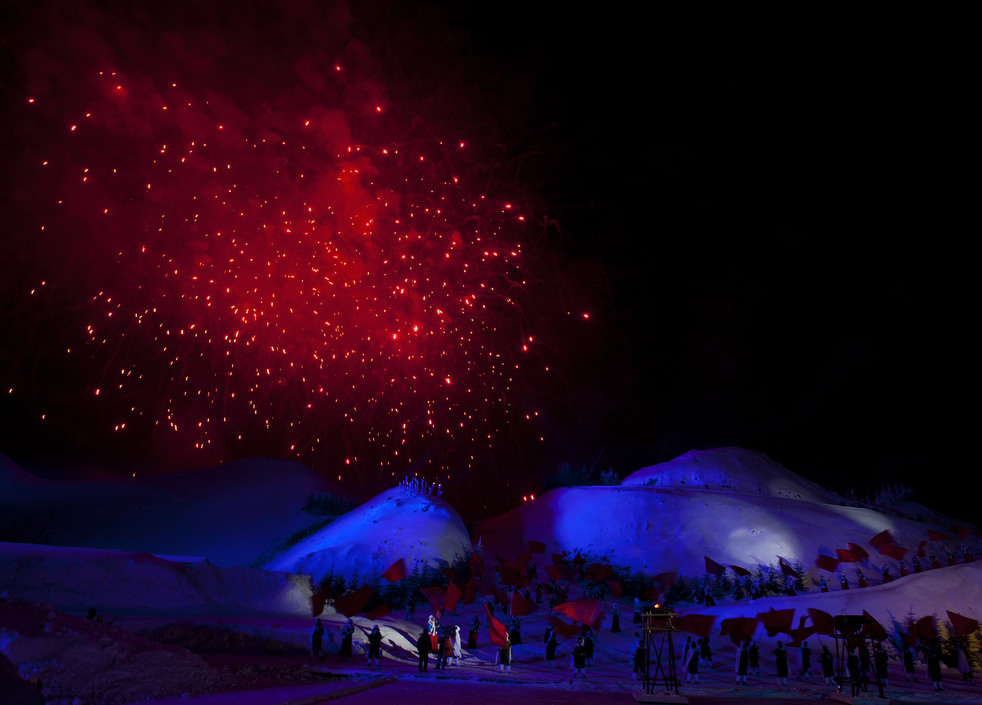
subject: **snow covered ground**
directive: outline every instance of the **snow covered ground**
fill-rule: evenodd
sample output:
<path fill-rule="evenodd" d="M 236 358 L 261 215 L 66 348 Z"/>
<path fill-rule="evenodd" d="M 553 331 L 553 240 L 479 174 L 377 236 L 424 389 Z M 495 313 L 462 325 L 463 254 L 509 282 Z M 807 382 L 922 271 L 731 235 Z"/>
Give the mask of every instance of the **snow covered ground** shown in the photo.
<path fill-rule="evenodd" d="M 618 600 L 623 632 L 609 632 L 611 600 L 598 640 L 598 653 L 586 681 L 569 682 L 570 639 L 560 644 L 558 670 L 546 668 L 542 638 L 548 607 L 521 618 L 524 643 L 514 647 L 514 672 L 498 675 L 483 618 L 479 646 L 444 673 L 418 674 L 414 643 L 429 613 L 424 601 L 410 622 L 399 609 L 373 622 L 356 615 L 355 658 L 343 659 L 336 654 L 343 617 L 328 606 L 322 618 L 329 632 L 326 662 L 308 667 L 306 650 L 311 622 L 309 577 L 325 571 L 377 574 L 398 558 L 452 562 L 468 541 L 459 516 L 439 498 L 394 489 L 336 518 L 323 510 L 335 490 L 305 470 L 274 463 L 275 492 L 263 484 L 262 461 L 248 461 L 238 483 L 232 467 L 207 472 L 208 482 L 171 480 L 165 492 L 161 484 L 49 483 L 31 477 L 8 462 L 0 464 L 0 510 L 24 518 L 15 541 L 3 519 L 0 549 L 0 651 L 25 678 L 40 678 L 50 703 L 193 702 L 204 705 L 320 702 L 330 690 L 354 702 L 431 702 L 434 697 L 476 698 L 478 702 L 611 702 L 614 697 L 628 701 L 634 687 L 627 658 L 634 636 L 631 597 Z M 733 681 L 734 645 L 718 631 L 725 618 L 794 608 L 794 626 L 814 607 L 830 614 L 870 614 L 887 628 L 911 615 L 945 617 L 947 610 L 982 621 L 982 561 L 950 565 L 879 584 L 879 568 L 889 562 L 898 577 L 897 560 L 882 555 L 869 540 L 883 531 L 912 551 L 936 531 L 979 554 L 977 528 L 961 539 L 953 535 L 955 521 L 910 504 L 890 512 L 842 505 L 840 499 L 753 452 L 719 448 L 640 471 L 619 486 L 567 488 L 550 492 L 505 515 L 474 525 L 471 537 L 489 566 L 515 559 L 533 540 L 544 543 L 547 551 L 532 555 L 543 578 L 553 552 L 575 552 L 652 575 L 668 571 L 702 577 L 708 557 L 722 565 L 770 570 L 779 555 L 833 581 L 828 594 L 813 587 L 798 595 L 721 601 L 714 607 L 678 603 L 679 612 L 713 615 L 714 668 L 703 670 L 700 685 L 683 685 L 682 692 L 694 697 L 739 697 L 771 701 L 818 697 L 829 692 L 818 678 L 777 686 L 769 656 L 778 639 L 757 631 L 764 657 L 762 676 L 739 688 Z M 919 663 L 920 683 L 906 684 L 898 661 L 893 660 L 887 695 L 896 702 L 982 702 L 982 685 L 961 684 L 956 670 L 946 668 L 944 700 L 932 692 Z M 851 542 L 867 549 L 870 559 L 845 566 L 854 588 L 841 592 L 836 577 L 814 566 L 817 554 L 833 556 Z M 368 669 L 360 648 L 372 623 L 379 623 L 384 636 L 382 668 Z M 474 614 L 484 615 L 480 599 L 444 620 L 466 628 Z M 264 498 L 271 515 L 256 528 L 234 516 L 234 506 L 262 516 Z M 112 514 L 112 503 L 137 493 L 143 512 Z M 870 576 L 870 587 L 856 590 L 853 572 L 860 565 Z M 585 586 L 577 582 L 568 599 L 579 599 Z M 103 621 L 84 618 L 93 607 Z M 941 553 L 944 540 L 927 543 Z"/>

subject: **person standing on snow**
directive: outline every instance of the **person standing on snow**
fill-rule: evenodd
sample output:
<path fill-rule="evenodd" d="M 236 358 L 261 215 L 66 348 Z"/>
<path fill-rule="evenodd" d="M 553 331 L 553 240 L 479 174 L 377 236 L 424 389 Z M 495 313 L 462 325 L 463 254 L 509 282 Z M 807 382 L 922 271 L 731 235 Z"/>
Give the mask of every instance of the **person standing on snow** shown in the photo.
<path fill-rule="evenodd" d="M 820 661 L 822 669 L 822 673 L 825 680 L 825 684 L 831 686 L 835 686 L 834 677 L 834 666 L 833 657 L 827 645 L 822 645 L 822 653 L 820 657 Z"/>
<path fill-rule="evenodd" d="M 549 634 L 548 642 L 546 642 L 545 659 L 550 669 L 555 668 L 556 653 L 558 645 L 558 641 L 555 633 L 553 632 Z"/>
<path fill-rule="evenodd" d="M 584 638 L 580 635 L 577 645 L 574 647 L 571 658 L 574 671 L 573 679 L 579 676 L 585 679 L 586 677 L 584 670 L 586 663 L 586 648 L 584 644 Z"/>
<path fill-rule="evenodd" d="M 460 661 L 462 654 L 461 644 L 460 627 L 454 624 L 452 638 L 452 655 L 456 666 L 460 667 Z"/>
<path fill-rule="evenodd" d="M 320 618 L 316 618 L 314 626 L 311 635 L 311 654 L 309 660 L 311 663 L 315 657 L 321 662 L 323 661 L 323 638 L 325 631 Z"/>
<path fill-rule="evenodd" d="M 777 675 L 778 679 L 780 685 L 787 685 L 787 680 L 789 673 L 788 656 L 787 651 L 782 641 L 778 641 L 776 649 L 774 651 Z"/>
<path fill-rule="evenodd" d="M 643 641 L 637 631 L 635 634 L 635 640 L 632 646 L 632 656 L 633 674 L 634 680 L 641 680 L 642 676 L 644 653 Z"/>
<path fill-rule="evenodd" d="M 699 664 L 700 654 L 698 649 L 693 648 L 688 658 L 689 658 L 686 669 L 686 683 L 699 684 Z"/>
<path fill-rule="evenodd" d="M 423 629 L 416 643 L 418 654 L 418 668 L 419 672 L 428 672 L 428 656 L 431 649 L 431 637 L 427 630 Z"/>
<path fill-rule="evenodd" d="M 811 648 L 807 646 L 807 641 L 803 641 L 800 647 L 800 674 L 803 679 L 809 679 L 811 675 L 811 664 L 810 660 L 811 654 Z"/>
<path fill-rule="evenodd" d="M 341 643 L 339 651 L 339 657 L 351 657 L 352 653 L 352 639 L 354 631 L 354 626 L 351 618 L 349 618 L 341 630 Z"/>
<path fill-rule="evenodd" d="M 368 637 L 368 642 L 369 646 L 368 653 L 368 665 L 379 667 L 382 637 L 378 625 L 373 625 L 373 628 Z"/>
<path fill-rule="evenodd" d="M 748 685 L 747 677 L 749 668 L 749 657 L 748 642 L 744 641 L 741 645 L 736 660 L 736 684 Z"/>
<path fill-rule="evenodd" d="M 497 654 L 498 672 L 506 672 L 510 673 L 512 652 L 511 649 L 511 644 L 506 634 L 504 645 L 499 647 Z"/>
<path fill-rule="evenodd" d="M 748 648 L 749 660 L 749 670 L 752 675 L 760 676 L 759 646 L 756 641 L 751 641 Z"/>

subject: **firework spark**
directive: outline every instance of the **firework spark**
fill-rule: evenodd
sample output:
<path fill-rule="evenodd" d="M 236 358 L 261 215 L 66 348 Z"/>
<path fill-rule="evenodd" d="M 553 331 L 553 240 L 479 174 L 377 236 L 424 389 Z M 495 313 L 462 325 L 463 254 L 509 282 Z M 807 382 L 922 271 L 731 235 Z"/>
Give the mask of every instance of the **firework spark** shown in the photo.
<path fill-rule="evenodd" d="M 75 383 L 81 394 L 97 398 L 95 415 L 118 434 L 151 425 L 160 444 L 193 449 L 205 462 L 251 452 L 295 457 L 350 478 L 385 480 L 418 471 L 439 479 L 480 469 L 498 444 L 520 432 L 534 438 L 534 411 L 516 406 L 525 363 L 535 342 L 522 311 L 527 289 L 522 240 L 527 225 L 519 207 L 487 191 L 467 141 L 435 139 L 391 113 L 380 84 L 354 75 L 359 58 L 356 45 L 311 29 L 275 52 L 243 52 L 243 44 L 260 44 L 258 28 L 224 44 L 198 26 L 153 33 L 120 26 L 108 36 L 93 14 L 74 35 L 54 30 L 29 53 L 27 91 L 22 108 L 37 131 L 22 189 L 36 205 L 28 223 L 46 253 L 47 288 L 85 292 L 86 302 L 78 307 L 92 365 Z"/>

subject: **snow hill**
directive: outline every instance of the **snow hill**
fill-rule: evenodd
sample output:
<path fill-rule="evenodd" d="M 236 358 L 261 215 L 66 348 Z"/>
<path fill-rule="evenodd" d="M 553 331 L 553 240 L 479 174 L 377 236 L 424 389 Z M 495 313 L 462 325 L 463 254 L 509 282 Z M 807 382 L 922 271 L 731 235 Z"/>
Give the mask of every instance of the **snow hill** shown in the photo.
<path fill-rule="evenodd" d="M 626 478 L 620 486 L 559 487 L 505 514 L 474 524 L 473 537 L 507 557 L 522 553 L 529 540 L 544 542 L 548 552 L 580 553 L 594 560 L 604 560 L 650 575 L 673 571 L 691 577 L 705 574 L 707 557 L 717 563 L 750 569 L 777 565 L 780 557 L 792 564 L 798 562 L 815 576 L 821 573 L 814 564 L 819 554 L 834 557 L 851 543 L 862 546 L 871 556 L 864 566 L 872 579 L 886 563 L 895 577 L 900 569 L 895 559 L 882 558 L 869 540 L 887 530 L 896 544 L 916 551 L 929 536 L 929 530 L 951 535 L 953 521 L 931 512 L 932 524 L 864 507 L 848 506 L 842 498 L 795 474 L 756 451 L 733 448 L 690 452 L 672 461 L 640 470 Z M 932 544 L 942 556 L 943 541 Z M 959 550 L 959 541 L 952 537 L 951 548 Z M 977 544 L 978 529 L 972 531 L 973 542 Z"/>
<path fill-rule="evenodd" d="M 410 573 L 417 562 L 438 567 L 441 562 L 452 565 L 458 558 L 463 559 L 473 550 L 467 530 L 460 516 L 446 501 L 428 494 L 416 494 L 397 487 L 380 494 L 318 532 L 299 542 L 269 562 L 269 568 L 313 575 L 317 579 L 330 572 L 348 576 L 356 575 L 366 579 L 373 575 L 379 575 L 399 559 L 403 559 Z"/>

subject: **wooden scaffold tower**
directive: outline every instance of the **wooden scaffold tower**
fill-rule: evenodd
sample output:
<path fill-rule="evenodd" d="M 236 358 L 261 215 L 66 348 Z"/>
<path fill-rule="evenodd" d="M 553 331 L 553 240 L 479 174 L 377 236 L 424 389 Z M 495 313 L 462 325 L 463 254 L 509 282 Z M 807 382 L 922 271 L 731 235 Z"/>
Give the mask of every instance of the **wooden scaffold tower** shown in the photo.
<path fill-rule="evenodd" d="M 688 698 L 679 694 L 679 681 L 677 675 L 673 635 L 677 630 L 674 625 L 675 611 L 670 608 L 662 611 L 643 612 L 642 661 L 641 666 L 642 690 L 633 692 L 636 702 L 663 703 L 688 703 Z"/>

